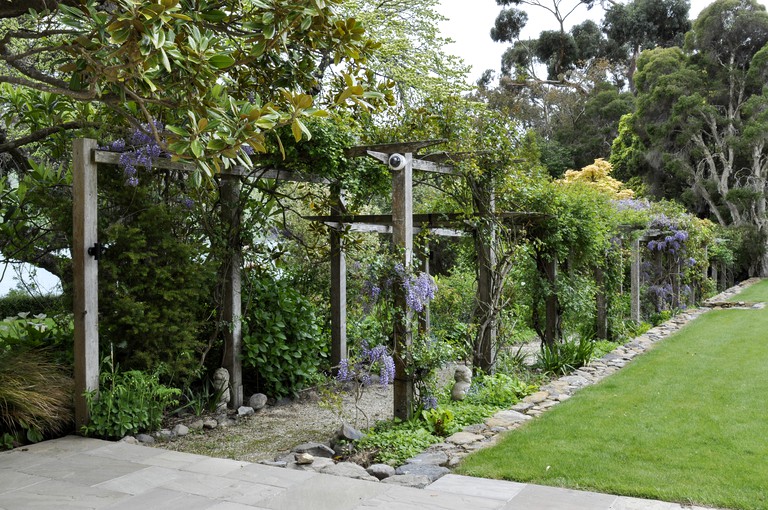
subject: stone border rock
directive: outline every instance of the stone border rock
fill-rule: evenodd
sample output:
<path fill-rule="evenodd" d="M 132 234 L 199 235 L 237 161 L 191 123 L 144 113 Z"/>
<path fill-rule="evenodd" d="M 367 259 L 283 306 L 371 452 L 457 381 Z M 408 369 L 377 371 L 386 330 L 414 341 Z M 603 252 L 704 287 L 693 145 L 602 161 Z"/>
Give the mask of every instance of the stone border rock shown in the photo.
<path fill-rule="evenodd" d="M 761 279 L 751 278 L 705 301 L 704 306 L 688 310 L 651 329 L 601 357 L 567 375 L 557 378 L 542 386 L 536 393 L 529 395 L 510 409 L 497 412 L 483 423 L 467 426 L 463 430 L 448 437 L 441 443 L 434 445 L 396 469 L 386 465 L 376 464 L 366 469 L 348 462 L 334 464 L 326 450 L 320 458 L 307 457 L 307 445 L 301 445 L 289 454 L 276 461 L 263 463 L 295 469 L 313 470 L 324 473 L 421 488 L 425 487 L 446 474 L 470 453 L 496 444 L 502 433 L 516 429 L 560 403 L 568 399 L 581 388 L 595 384 L 619 370 L 637 356 L 649 350 L 657 343 L 675 333 L 691 321 L 714 308 L 746 307 L 744 303 L 734 303 L 725 301 Z M 751 308 L 762 307 L 763 303 L 749 304 Z"/>

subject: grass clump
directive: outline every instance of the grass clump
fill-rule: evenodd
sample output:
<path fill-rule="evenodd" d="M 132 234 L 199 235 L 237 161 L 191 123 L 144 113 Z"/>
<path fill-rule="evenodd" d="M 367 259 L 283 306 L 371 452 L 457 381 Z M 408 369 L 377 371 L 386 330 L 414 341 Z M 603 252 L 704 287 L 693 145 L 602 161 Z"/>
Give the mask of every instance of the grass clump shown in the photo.
<path fill-rule="evenodd" d="M 582 390 L 571 399 L 502 440 L 498 445 L 472 454 L 459 467 L 459 472 L 467 475 L 593 490 L 616 494 L 747 510 L 755 510 L 768 507 L 768 494 L 765 490 L 768 468 L 764 460 L 768 455 L 768 424 L 761 401 L 761 391 L 768 383 L 765 361 L 768 357 L 768 344 L 764 339 L 768 324 L 768 310 L 721 310 L 707 313 L 616 374 L 596 385 Z"/>
<path fill-rule="evenodd" d="M 0 349 L 0 437 L 2 446 L 9 447 L 28 441 L 35 442 L 64 433 L 73 425 L 73 390 L 74 382 L 68 370 L 53 361 L 53 355 L 46 350 L 34 349 L 22 349 L 6 350 Z"/>

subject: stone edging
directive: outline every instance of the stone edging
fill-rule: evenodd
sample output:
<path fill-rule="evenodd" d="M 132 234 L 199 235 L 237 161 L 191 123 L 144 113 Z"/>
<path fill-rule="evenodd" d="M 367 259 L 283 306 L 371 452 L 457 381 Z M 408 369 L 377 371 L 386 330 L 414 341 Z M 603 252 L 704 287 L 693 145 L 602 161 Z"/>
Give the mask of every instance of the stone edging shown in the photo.
<path fill-rule="evenodd" d="M 334 451 L 324 445 L 301 445 L 300 450 L 314 446 L 312 453 L 319 453 L 324 446 L 328 454 L 317 457 L 295 450 L 296 462 L 264 462 L 270 465 L 279 465 L 294 469 L 310 470 L 391 484 L 423 488 L 446 474 L 470 453 L 496 444 L 502 433 L 519 428 L 524 423 L 542 414 L 559 403 L 568 399 L 581 388 L 595 384 L 620 369 L 637 356 L 649 350 L 658 342 L 675 333 L 691 321 L 712 309 L 739 306 L 744 307 L 745 303 L 732 303 L 725 301 L 760 280 L 753 277 L 707 300 L 702 307 L 688 310 L 634 338 L 627 343 L 567 375 L 551 381 L 508 410 L 499 411 L 483 423 L 467 426 L 463 430 L 448 437 L 441 443 L 431 446 L 422 453 L 408 460 L 406 464 L 395 469 L 390 466 L 378 464 L 366 468 L 350 462 L 335 463 L 329 458 Z"/>

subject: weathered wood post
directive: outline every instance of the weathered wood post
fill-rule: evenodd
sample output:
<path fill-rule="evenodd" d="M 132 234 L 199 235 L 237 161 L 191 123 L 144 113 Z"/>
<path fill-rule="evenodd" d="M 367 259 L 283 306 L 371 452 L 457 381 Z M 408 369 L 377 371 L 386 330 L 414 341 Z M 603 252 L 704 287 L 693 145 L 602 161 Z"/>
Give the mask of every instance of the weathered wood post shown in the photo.
<path fill-rule="evenodd" d="M 394 417 L 404 420 L 411 419 L 413 408 L 413 379 L 407 369 L 409 353 L 412 343 L 411 319 L 412 313 L 407 304 L 405 292 L 402 285 L 394 285 L 394 292 L 395 309 L 394 338 L 395 377 L 394 384 Z M 402 170 L 393 170 L 392 181 L 392 207 L 393 241 L 396 247 L 402 251 L 403 257 L 402 261 L 406 272 L 410 270 L 412 263 L 413 241 L 412 166 L 412 152 L 404 153 L 405 165 Z"/>
<path fill-rule="evenodd" d="M 73 288 L 74 337 L 75 411 L 76 426 L 78 430 L 89 422 L 89 415 L 84 393 L 99 390 L 98 288 L 98 265 L 97 258 L 101 252 L 97 243 L 97 166 L 93 160 L 93 152 L 97 147 L 96 141 L 89 139 L 76 139 L 73 144 L 73 231 L 72 254 L 74 283 Z"/>
<path fill-rule="evenodd" d="M 550 346 L 555 344 L 559 339 L 559 325 L 560 321 L 557 291 L 557 269 L 558 261 L 557 254 L 554 252 L 550 254 L 550 258 L 545 260 L 545 273 L 547 281 L 549 285 L 549 292 L 546 297 L 545 303 L 546 311 L 545 338 L 545 343 Z"/>
<path fill-rule="evenodd" d="M 496 316 L 498 312 L 495 308 L 496 289 L 495 274 L 497 263 L 496 257 L 497 229 L 495 214 L 495 195 L 491 184 L 486 182 L 480 185 L 475 200 L 475 206 L 480 215 L 480 226 L 476 233 L 477 283 L 477 307 L 479 319 L 481 325 L 473 358 L 473 367 L 489 374 L 493 374 L 496 355 L 498 322 Z"/>
<path fill-rule="evenodd" d="M 241 226 L 240 187 L 241 169 L 234 167 L 229 174 L 223 174 L 220 189 L 221 210 L 222 220 L 227 235 L 223 263 L 224 290 L 223 301 L 223 313 L 222 320 L 226 323 L 223 365 L 230 373 L 230 406 L 236 409 L 243 405 L 242 362 L 241 358 L 242 344 L 241 268 L 242 264 L 240 233 Z"/>
<path fill-rule="evenodd" d="M 596 339 L 608 339 L 608 325 L 607 302 L 607 298 L 605 288 L 605 277 L 603 270 L 598 266 L 594 266 L 594 276 L 597 289 L 596 290 Z"/>
<path fill-rule="evenodd" d="M 346 296 L 347 292 L 346 285 L 346 261 L 342 235 L 338 230 L 330 228 L 330 249 L 331 265 L 330 269 L 331 283 L 331 289 L 330 293 L 331 299 L 331 336 L 332 340 L 331 353 L 331 365 L 334 367 L 338 366 L 341 360 L 347 357 L 347 309 Z M 332 204 L 331 211 L 331 216 L 343 214 L 345 210 L 343 199 L 343 193 L 338 186 L 334 186 L 331 195 Z"/>
<path fill-rule="evenodd" d="M 431 326 L 430 303 L 425 303 L 422 311 L 419 315 L 419 334 L 424 335 L 429 334 Z M 427 246 L 423 255 L 422 264 L 422 272 L 428 275 L 430 274 L 430 251 L 429 246 Z"/>
<path fill-rule="evenodd" d="M 640 323 L 640 269 L 641 263 L 640 238 L 632 238 L 631 243 L 631 265 L 630 272 L 631 286 L 630 290 L 631 296 L 631 319 L 636 322 Z"/>

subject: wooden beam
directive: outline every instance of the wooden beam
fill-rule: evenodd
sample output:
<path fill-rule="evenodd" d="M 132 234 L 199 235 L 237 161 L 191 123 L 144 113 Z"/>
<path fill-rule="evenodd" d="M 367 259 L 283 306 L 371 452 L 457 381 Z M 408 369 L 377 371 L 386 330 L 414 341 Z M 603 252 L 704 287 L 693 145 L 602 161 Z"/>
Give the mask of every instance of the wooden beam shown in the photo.
<path fill-rule="evenodd" d="M 640 320 L 640 272 L 641 262 L 640 239 L 631 239 L 631 267 L 630 271 L 631 285 L 630 291 L 631 295 L 631 319 L 639 324 Z"/>
<path fill-rule="evenodd" d="M 545 275 L 550 287 L 550 291 L 545 298 L 546 314 L 545 337 L 545 344 L 552 346 L 559 340 L 559 324 L 560 320 L 559 315 L 557 291 L 557 271 L 558 261 L 556 253 L 552 253 L 551 258 L 545 261 Z"/>
<path fill-rule="evenodd" d="M 240 205 L 240 181 L 238 175 L 224 175 L 220 186 L 221 216 L 222 223 L 227 234 L 227 244 L 222 265 L 222 273 L 224 277 L 223 320 L 225 324 L 224 367 L 229 371 L 230 379 L 230 399 L 229 406 L 236 409 L 243 405 L 242 361 L 241 357 L 242 345 L 242 313 L 241 290 L 241 275 L 242 259 L 240 241 L 241 216 Z"/>
<path fill-rule="evenodd" d="M 84 393 L 99 390 L 98 290 L 98 263 L 95 257 L 100 254 L 97 244 L 97 166 L 92 160 L 91 154 L 97 145 L 95 140 L 87 139 L 76 139 L 73 143 L 73 230 L 72 253 L 74 283 L 73 288 L 74 337 L 75 413 L 77 431 L 89 422 L 89 415 Z M 93 255 L 89 255 L 88 250 L 95 247 Z"/>
<path fill-rule="evenodd" d="M 389 154 L 394 153 L 414 153 L 421 149 L 447 142 L 447 139 L 434 139 L 414 142 L 374 144 L 351 147 L 345 150 L 346 156 L 351 158 L 363 156 L 367 155 L 368 151 L 384 152 Z"/>
<path fill-rule="evenodd" d="M 158 158 L 152 162 L 152 168 L 190 172 L 194 171 L 197 167 L 192 163 L 177 161 L 171 161 L 170 159 Z M 92 161 L 97 164 L 104 164 L 119 165 L 120 161 L 121 153 L 94 149 Z"/>
<path fill-rule="evenodd" d="M 463 225 L 472 229 L 471 221 L 472 217 L 462 213 L 425 213 L 413 215 L 413 224 L 417 226 L 435 228 L 449 228 Z M 326 223 L 353 224 L 392 225 L 392 215 L 356 215 L 347 214 L 339 215 L 301 216 L 306 220 Z M 537 223 L 552 216 L 547 214 L 524 212 L 506 212 L 495 215 L 499 220 L 505 223 L 513 225 L 525 225 Z"/>
<path fill-rule="evenodd" d="M 347 346 L 347 300 L 346 261 L 343 237 L 337 229 L 330 229 L 330 235 L 331 265 L 330 269 L 331 277 L 330 302 L 331 314 L 331 367 L 337 367 L 341 360 L 348 357 Z M 343 191 L 337 188 L 331 191 L 336 202 L 331 207 L 331 213 L 335 215 L 344 211 Z"/>
<path fill-rule="evenodd" d="M 336 222 L 325 221 L 321 222 L 332 229 L 339 231 L 354 233 L 369 233 L 392 234 L 393 230 L 391 225 L 368 224 L 356 222 L 351 224 Z M 439 227 L 419 227 L 415 226 L 413 229 L 414 235 L 424 230 L 428 230 L 435 235 L 445 237 L 465 237 L 468 233 L 461 230 Z"/>
<path fill-rule="evenodd" d="M 240 176 L 246 175 L 248 178 L 261 179 L 280 180 L 292 182 L 305 182 L 325 184 L 331 184 L 330 180 L 324 177 L 313 175 L 304 174 L 297 172 L 281 169 L 269 168 L 265 169 L 253 168 L 248 168 L 238 165 L 223 171 L 219 174 L 223 176 L 229 175 Z M 187 172 L 192 172 L 197 169 L 196 165 L 192 163 L 181 161 L 173 161 L 169 159 L 159 158 L 153 161 L 152 168 L 167 170 L 173 170 Z M 104 164 L 119 165 L 121 153 L 93 149 L 93 162 L 99 164 Z"/>
<path fill-rule="evenodd" d="M 461 175 L 452 168 L 454 167 L 439 164 L 434 162 L 417 159 L 412 159 L 412 170 L 418 170 L 422 171 L 452 175 Z M 391 154 L 391 153 L 372 151 L 368 151 L 367 154 L 371 157 L 387 165 Z"/>
<path fill-rule="evenodd" d="M 412 417 L 414 392 L 413 377 L 407 364 L 412 343 L 411 319 L 412 313 L 407 304 L 405 292 L 402 285 L 393 285 L 395 309 L 394 328 L 394 351 L 395 369 L 394 392 L 394 417 L 406 421 Z M 412 265 L 413 235 L 412 153 L 405 153 L 406 164 L 404 169 L 394 172 L 392 179 L 392 211 L 393 239 L 396 249 L 401 251 L 403 264 L 407 273 Z"/>

